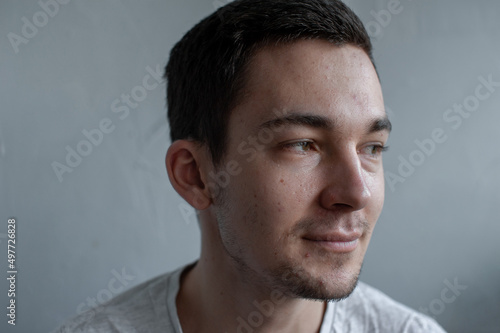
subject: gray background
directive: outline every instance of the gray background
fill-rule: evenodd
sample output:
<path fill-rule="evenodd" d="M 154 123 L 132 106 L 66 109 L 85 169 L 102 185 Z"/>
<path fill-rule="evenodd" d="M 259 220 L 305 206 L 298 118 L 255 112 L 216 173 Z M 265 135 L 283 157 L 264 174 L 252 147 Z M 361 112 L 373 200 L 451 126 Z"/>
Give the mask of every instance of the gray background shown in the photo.
<path fill-rule="evenodd" d="M 194 217 L 168 183 L 163 161 L 169 141 L 165 113 L 164 83 L 149 92 L 127 115 L 113 112 L 112 103 L 123 94 L 139 92 L 148 67 L 165 66 L 171 46 L 191 27 L 225 1 L 200 0 L 98 1 L 73 0 L 63 6 L 24 44 L 20 44 L 16 53 L 8 38 L 10 32 L 22 36 L 23 16 L 33 23 L 33 14 L 42 24 L 41 6 L 35 1 L 2 0 L 0 4 L 0 248 L 0 270 L 6 272 L 7 218 L 17 218 L 17 326 L 6 325 L 7 282 L 0 278 L 1 332 L 47 332 L 77 313 L 78 306 L 94 297 L 98 303 L 124 289 L 196 259 L 199 252 L 199 231 Z M 386 206 L 375 231 L 363 268 L 362 279 L 415 309 L 427 308 L 440 324 L 451 332 L 500 332 L 500 220 L 498 216 L 500 179 L 500 87 L 496 90 L 456 129 L 442 117 L 456 103 L 470 102 L 481 76 L 500 83 L 500 2 L 493 0 L 402 0 L 389 19 L 376 14 L 393 7 L 386 1 L 347 1 L 370 29 L 375 49 L 375 58 L 382 81 L 386 105 L 394 126 L 385 160 L 386 171 L 397 175 L 402 158 L 420 163 L 404 181 L 386 187 Z M 59 181 L 51 165 L 55 161 L 65 164 L 66 146 L 75 149 L 84 136 L 81 131 L 95 129 L 105 117 L 115 126 L 81 163 Z M 429 156 L 418 153 L 415 141 L 429 139 L 434 128 L 442 128 L 448 140 L 437 144 Z M 451 304 L 440 299 L 447 282 L 455 281 L 467 287 Z M 129 279 L 109 287 L 114 275 L 124 270 Z"/>

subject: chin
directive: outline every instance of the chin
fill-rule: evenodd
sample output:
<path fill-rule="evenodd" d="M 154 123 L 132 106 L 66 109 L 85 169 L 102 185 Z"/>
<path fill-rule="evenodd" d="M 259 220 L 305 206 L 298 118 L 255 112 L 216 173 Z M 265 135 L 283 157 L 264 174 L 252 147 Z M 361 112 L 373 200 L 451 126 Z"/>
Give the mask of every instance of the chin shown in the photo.
<path fill-rule="evenodd" d="M 347 268 L 335 266 L 332 270 L 321 273 L 319 272 L 312 273 L 300 266 L 290 267 L 281 267 L 273 272 L 275 288 L 278 289 L 290 297 L 321 301 L 339 301 L 348 297 L 356 288 L 361 268 L 361 264 L 358 269 L 352 268 Z"/>

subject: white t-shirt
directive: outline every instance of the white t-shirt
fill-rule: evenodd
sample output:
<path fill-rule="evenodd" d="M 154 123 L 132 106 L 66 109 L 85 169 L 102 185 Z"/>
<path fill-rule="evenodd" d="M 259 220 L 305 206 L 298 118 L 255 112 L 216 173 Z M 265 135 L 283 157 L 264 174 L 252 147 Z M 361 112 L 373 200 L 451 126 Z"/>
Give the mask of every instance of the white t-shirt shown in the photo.
<path fill-rule="evenodd" d="M 194 263 L 145 282 L 120 295 L 108 302 L 84 313 L 76 317 L 58 329 L 53 333 L 80 332 L 90 333 L 105 332 L 144 333 L 182 333 L 176 307 L 176 297 L 179 290 L 180 276 L 184 269 L 191 267 Z M 434 320 L 393 300 L 381 292 L 359 281 L 355 290 L 347 299 L 337 302 L 329 302 L 323 318 L 320 333 L 363 332 L 378 333 L 440 333 L 445 332 Z M 237 333 L 243 333 L 258 332 L 258 328 L 251 327 L 251 321 L 245 322 L 246 327 L 238 326 Z"/>

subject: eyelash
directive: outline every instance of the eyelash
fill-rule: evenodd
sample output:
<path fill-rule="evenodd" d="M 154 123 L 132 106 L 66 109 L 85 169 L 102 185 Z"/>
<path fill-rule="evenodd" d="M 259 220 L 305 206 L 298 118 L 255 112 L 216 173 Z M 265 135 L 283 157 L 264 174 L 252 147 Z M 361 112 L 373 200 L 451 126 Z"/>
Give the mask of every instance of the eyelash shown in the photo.
<path fill-rule="evenodd" d="M 282 148 L 287 149 L 292 149 L 296 147 L 301 147 L 310 146 L 310 149 L 301 152 L 304 153 L 312 149 L 313 147 L 311 146 L 315 143 L 311 141 L 295 141 L 297 142 L 286 143 L 282 145 Z"/>
<path fill-rule="evenodd" d="M 365 147 L 368 148 L 373 148 L 372 150 L 372 152 L 374 148 L 376 151 L 375 153 L 371 153 L 370 155 L 375 156 L 375 155 L 379 155 L 388 150 L 389 148 L 389 146 L 380 145 L 378 144 L 374 144 L 376 145 L 372 145 Z"/>
<path fill-rule="evenodd" d="M 301 153 L 304 153 L 313 149 L 314 142 L 310 141 L 298 141 L 296 142 L 286 143 L 282 145 L 282 148 L 287 149 L 292 149 L 296 147 L 303 147 L 310 146 L 310 148 L 304 151 L 301 151 Z M 368 148 L 372 148 L 371 151 L 373 151 L 369 154 L 372 156 L 377 156 L 381 154 L 389 149 L 389 146 L 386 146 L 378 144 L 373 144 L 375 145 L 370 145 L 365 147 L 364 149 Z"/>

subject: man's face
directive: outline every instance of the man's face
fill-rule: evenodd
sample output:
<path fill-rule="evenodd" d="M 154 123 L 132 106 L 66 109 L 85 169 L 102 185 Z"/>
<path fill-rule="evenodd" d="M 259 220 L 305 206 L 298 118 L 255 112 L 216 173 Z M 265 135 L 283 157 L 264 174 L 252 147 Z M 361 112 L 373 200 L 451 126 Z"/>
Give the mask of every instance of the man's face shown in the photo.
<path fill-rule="evenodd" d="M 322 40 L 307 40 L 279 46 L 265 47 L 256 53 L 248 68 L 248 79 L 241 102 L 231 113 L 228 129 L 228 146 L 223 165 L 235 160 L 242 170 L 239 175 L 232 177 L 213 207 L 225 251 L 246 278 L 252 277 L 253 283 L 287 292 L 299 297 L 318 299 L 337 299 L 347 296 L 355 287 L 372 231 L 381 212 L 384 199 L 384 182 L 381 151 L 387 140 L 389 123 L 386 118 L 381 89 L 376 73 L 367 55 L 359 48 L 350 45 L 339 47 Z"/>

